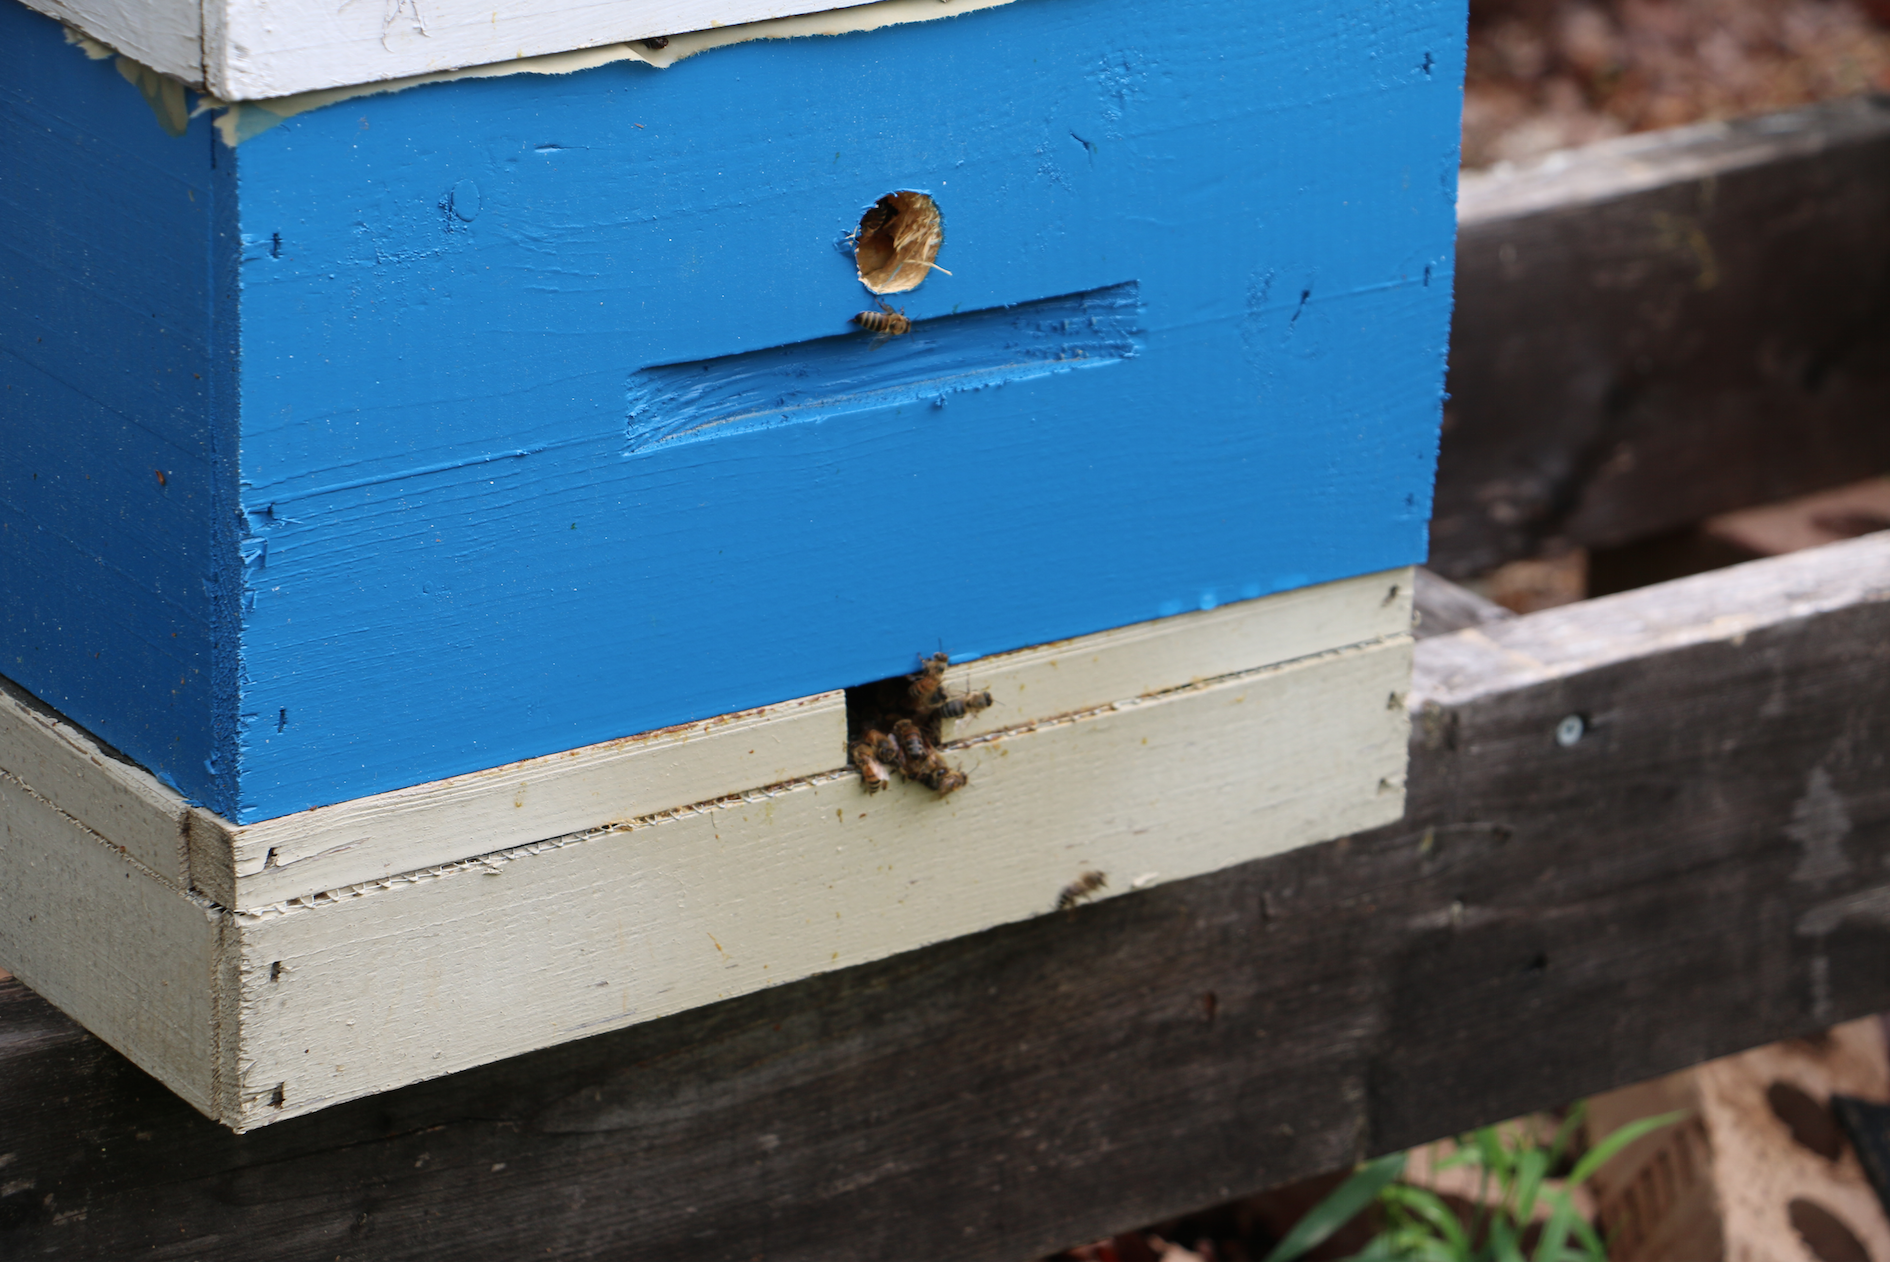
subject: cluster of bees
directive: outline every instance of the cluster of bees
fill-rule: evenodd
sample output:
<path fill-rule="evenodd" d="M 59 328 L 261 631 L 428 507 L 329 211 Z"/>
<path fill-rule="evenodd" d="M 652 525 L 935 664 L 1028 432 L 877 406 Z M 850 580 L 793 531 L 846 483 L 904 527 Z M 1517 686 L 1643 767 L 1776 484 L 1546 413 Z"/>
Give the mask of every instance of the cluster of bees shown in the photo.
<path fill-rule="evenodd" d="M 919 673 L 877 684 L 873 699 L 877 713 L 865 726 L 850 749 L 851 760 L 860 773 L 868 794 L 886 788 L 894 771 L 907 780 L 922 783 L 943 797 L 968 784 L 968 776 L 945 761 L 938 748 L 943 720 L 980 712 L 993 704 L 989 691 L 980 690 L 952 696 L 944 687 L 943 677 L 950 658 L 942 651 L 924 660 Z"/>

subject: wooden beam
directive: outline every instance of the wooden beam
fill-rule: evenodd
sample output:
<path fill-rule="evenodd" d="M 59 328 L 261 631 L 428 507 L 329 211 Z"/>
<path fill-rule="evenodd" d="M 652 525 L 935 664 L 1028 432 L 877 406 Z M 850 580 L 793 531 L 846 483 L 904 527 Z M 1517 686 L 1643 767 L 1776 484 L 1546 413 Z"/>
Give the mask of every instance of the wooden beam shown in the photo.
<path fill-rule="evenodd" d="M 1879 535 L 1422 641 L 1407 816 L 1397 825 L 771 990 L 234 1136 L 215 1126 L 17 985 L 0 990 L 0 1252 L 19 1256 L 363 1259 L 384 1257 L 1021 1258 L 1439 1136 L 1890 1007 L 1890 535 Z"/>
<path fill-rule="evenodd" d="M 1461 188 L 1451 360 L 1429 565 L 1448 577 L 1466 576 L 1535 552 L 1552 538 L 1587 546 L 1614 546 L 1737 509 L 1890 471 L 1890 233 L 1890 103 L 1862 97 L 1780 114 L 1631 137 L 1556 156 L 1525 170 L 1465 176 Z"/>

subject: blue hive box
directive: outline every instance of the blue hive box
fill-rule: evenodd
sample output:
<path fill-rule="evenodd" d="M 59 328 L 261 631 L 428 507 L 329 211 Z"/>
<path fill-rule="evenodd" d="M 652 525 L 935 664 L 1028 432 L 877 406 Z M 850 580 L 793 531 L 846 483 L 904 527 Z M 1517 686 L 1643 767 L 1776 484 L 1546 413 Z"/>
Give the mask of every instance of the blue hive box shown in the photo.
<path fill-rule="evenodd" d="M 790 706 L 823 712 L 817 751 L 733 750 L 669 807 L 847 767 L 845 690 L 914 671 L 922 653 L 948 652 L 967 691 L 1015 676 L 1017 697 L 960 737 L 1035 724 L 1023 689 L 1049 669 L 1038 647 L 1142 627 L 1210 628 L 1331 597 L 1318 629 L 1242 657 L 1181 662 L 1128 697 L 1403 635 L 1398 572 L 1424 557 L 1449 312 L 1464 13 L 1459 2 L 1145 6 L 1122 0 L 1027 0 L 969 11 L 863 6 L 824 26 L 757 27 L 633 43 L 390 84 L 294 83 L 301 95 L 231 103 L 229 66 L 170 66 L 102 17 L 84 33 L 0 0 L 7 186 L 1 194 L 0 672 L 16 685 L 12 776 L 39 802 L 121 849 L 210 923 L 277 924 L 232 884 L 285 866 L 288 821 L 371 801 L 439 802 L 446 785 L 655 733 L 706 733 Z M 243 1125 L 302 1104 L 229 1060 L 233 1011 L 260 1022 L 272 946 L 229 948 L 207 939 L 190 967 L 227 989 L 217 1070 L 182 1092 Z M 485 1050 L 309 1094 L 321 1103 L 572 1034 L 568 1023 Z M 410 858 L 413 871 L 600 823 L 553 812 L 486 845 Z M 102 825 L 52 791 L 61 757 L 84 783 L 145 823 Z M 267 907 L 340 889 L 340 885 L 270 886 Z M 833 964 L 939 937 L 931 928 L 831 959 Z M 112 1031 L 111 1002 L 53 997 Z M 1395 817 L 1397 770 L 1362 779 Z M 1059 714 L 1121 700 L 1102 682 Z M 854 322 L 860 312 L 900 317 L 879 334 Z"/>

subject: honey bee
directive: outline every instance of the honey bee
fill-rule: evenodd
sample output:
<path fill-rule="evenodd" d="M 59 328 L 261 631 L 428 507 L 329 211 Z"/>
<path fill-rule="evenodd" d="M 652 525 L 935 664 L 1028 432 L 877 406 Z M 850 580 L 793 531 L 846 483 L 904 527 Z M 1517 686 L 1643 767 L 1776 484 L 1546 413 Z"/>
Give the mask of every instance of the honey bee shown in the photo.
<path fill-rule="evenodd" d="M 896 311 L 879 299 L 875 298 L 879 311 L 862 311 L 852 317 L 850 321 L 864 329 L 878 334 L 875 344 L 890 337 L 910 333 L 914 324 L 904 313 L 903 309 Z"/>
<path fill-rule="evenodd" d="M 924 783 L 941 797 L 946 796 L 968 784 L 968 775 L 946 765 L 934 755 L 935 766 L 924 779 Z"/>
<path fill-rule="evenodd" d="M 968 713 L 976 713 L 990 707 L 995 702 L 987 689 L 957 697 L 941 697 L 935 703 L 936 712 L 940 717 L 954 719 L 962 718 Z"/>
<path fill-rule="evenodd" d="M 876 729 L 869 729 L 862 734 L 861 743 L 870 749 L 874 757 L 883 764 L 896 765 L 901 761 L 898 745 L 891 736 Z"/>
<path fill-rule="evenodd" d="M 859 227 L 853 235 L 857 238 L 870 237 L 882 231 L 899 214 L 895 198 L 890 195 L 880 199 L 862 218 Z"/>
<path fill-rule="evenodd" d="M 942 696 L 943 675 L 949 660 L 945 653 L 940 652 L 923 661 L 920 672 L 907 677 L 909 681 L 908 698 L 921 713 L 935 708 Z"/>
<path fill-rule="evenodd" d="M 906 774 L 913 778 L 918 778 L 924 768 L 935 753 L 923 729 L 910 719 L 901 719 L 893 725 L 891 736 L 895 743 Z"/>
<path fill-rule="evenodd" d="M 1062 890 L 1057 898 L 1056 909 L 1067 912 L 1074 909 L 1078 903 L 1088 899 L 1098 890 L 1107 887 L 1106 874 L 1100 871 L 1084 871 L 1077 879 Z"/>
<path fill-rule="evenodd" d="M 870 794 L 886 788 L 890 783 L 890 775 L 885 765 L 877 758 L 874 746 L 863 741 L 854 745 L 850 752 L 852 761 L 861 774 L 864 788 Z"/>

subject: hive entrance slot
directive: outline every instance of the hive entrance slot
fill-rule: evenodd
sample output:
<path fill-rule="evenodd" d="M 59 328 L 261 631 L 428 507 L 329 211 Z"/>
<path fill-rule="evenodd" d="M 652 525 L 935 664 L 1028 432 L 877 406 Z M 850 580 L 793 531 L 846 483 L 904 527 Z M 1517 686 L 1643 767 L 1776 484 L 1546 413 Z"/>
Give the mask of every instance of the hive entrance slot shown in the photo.
<path fill-rule="evenodd" d="M 846 689 L 849 760 L 860 773 L 868 794 L 886 788 L 894 774 L 926 786 L 945 797 L 968 783 L 968 776 L 941 756 L 944 722 L 983 710 L 993 704 L 989 691 L 980 690 L 954 695 L 943 686 L 948 657 L 943 652 L 921 659 L 918 672 Z"/>
<path fill-rule="evenodd" d="M 937 265 L 935 261 L 942 243 L 942 223 L 936 203 L 927 194 L 903 190 L 881 197 L 861 218 L 854 246 L 860 281 L 875 294 L 899 293 L 916 288 Z"/>

